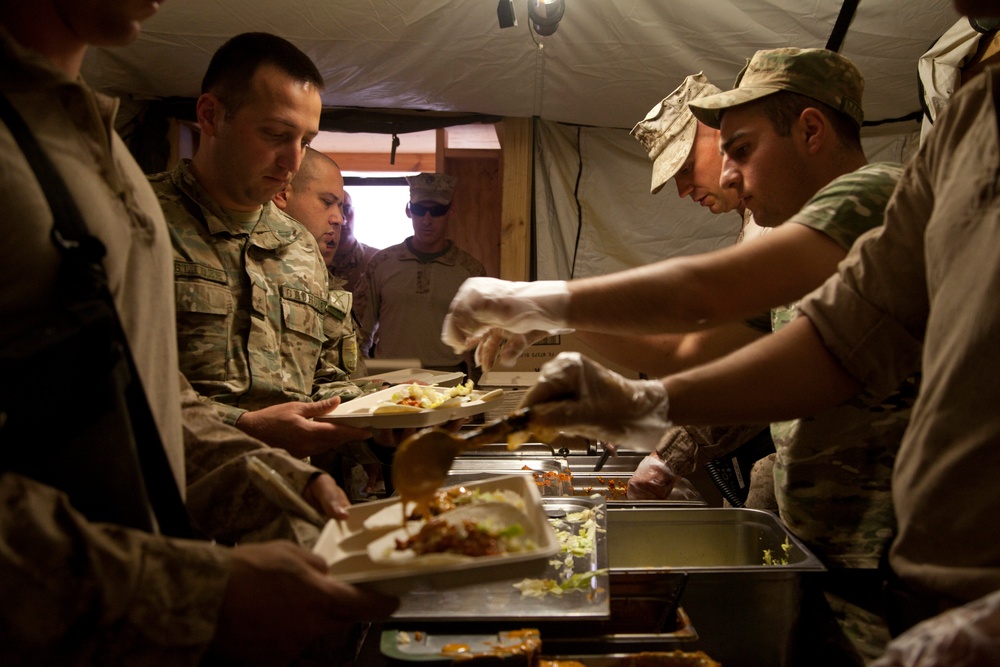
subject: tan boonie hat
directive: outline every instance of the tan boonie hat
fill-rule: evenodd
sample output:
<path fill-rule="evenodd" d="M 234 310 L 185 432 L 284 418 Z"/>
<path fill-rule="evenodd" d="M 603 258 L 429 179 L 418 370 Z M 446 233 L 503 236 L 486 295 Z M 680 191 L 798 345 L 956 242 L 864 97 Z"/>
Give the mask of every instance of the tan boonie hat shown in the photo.
<path fill-rule="evenodd" d="M 653 163 L 651 193 L 655 194 L 674 176 L 684 163 L 691 151 L 697 130 L 697 120 L 688 107 L 690 102 L 701 97 L 721 92 L 719 88 L 710 83 L 702 72 L 685 78 L 682 84 L 649 111 L 644 119 L 634 126 L 631 133 L 644 147 Z"/>
<path fill-rule="evenodd" d="M 414 176 L 405 177 L 410 188 L 410 202 L 433 201 L 437 203 L 447 205 L 451 203 L 456 183 L 456 177 L 441 173 L 421 173 Z"/>
<path fill-rule="evenodd" d="M 824 103 L 852 118 L 860 127 L 863 121 L 862 100 L 864 81 L 862 74 L 852 62 L 836 52 L 824 49 L 782 48 L 758 51 L 739 74 L 736 89 L 701 98 L 690 104 L 691 111 L 702 122 L 714 128 L 720 128 L 721 111 L 782 91 L 798 93 Z"/>

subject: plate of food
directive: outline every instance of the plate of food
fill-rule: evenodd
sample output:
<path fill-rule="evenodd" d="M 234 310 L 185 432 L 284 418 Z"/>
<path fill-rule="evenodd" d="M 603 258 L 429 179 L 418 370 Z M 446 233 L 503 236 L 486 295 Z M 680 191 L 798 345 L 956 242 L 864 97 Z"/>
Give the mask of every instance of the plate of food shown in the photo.
<path fill-rule="evenodd" d="M 331 574 L 339 580 L 368 587 L 390 595 L 399 595 L 417 587 L 440 591 L 472 583 L 538 575 L 545 570 L 548 562 L 561 548 L 559 540 L 549 522 L 538 490 L 531 478 L 523 475 L 509 475 L 486 480 L 464 488 L 478 496 L 481 501 L 455 504 L 433 516 L 413 520 L 412 509 L 397 498 L 352 506 L 349 520 L 328 522 L 312 550 L 328 562 Z"/>
<path fill-rule="evenodd" d="M 412 383 L 393 386 L 341 403 L 332 412 L 314 419 L 321 421 L 328 421 L 361 428 L 423 428 L 482 413 L 490 409 L 503 393 L 502 388 L 488 391 L 474 389 L 472 381 L 466 383 L 449 387 Z"/>

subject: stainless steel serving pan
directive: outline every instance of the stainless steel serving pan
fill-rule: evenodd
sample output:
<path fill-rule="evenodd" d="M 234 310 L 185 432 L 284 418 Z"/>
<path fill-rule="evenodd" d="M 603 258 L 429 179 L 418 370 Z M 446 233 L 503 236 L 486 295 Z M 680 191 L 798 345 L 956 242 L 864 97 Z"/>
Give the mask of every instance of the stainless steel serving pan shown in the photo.
<path fill-rule="evenodd" d="M 801 604 L 803 578 L 825 570 L 821 562 L 771 512 L 741 508 L 654 507 L 634 505 L 608 507 L 608 539 L 612 589 L 627 586 L 638 590 L 667 576 L 683 573 L 687 578 L 680 602 L 698 630 L 699 640 L 693 644 L 727 667 L 781 666 L 788 664 L 788 641 Z M 780 558 L 785 540 L 790 546 L 787 565 L 764 565 L 764 549 Z"/>

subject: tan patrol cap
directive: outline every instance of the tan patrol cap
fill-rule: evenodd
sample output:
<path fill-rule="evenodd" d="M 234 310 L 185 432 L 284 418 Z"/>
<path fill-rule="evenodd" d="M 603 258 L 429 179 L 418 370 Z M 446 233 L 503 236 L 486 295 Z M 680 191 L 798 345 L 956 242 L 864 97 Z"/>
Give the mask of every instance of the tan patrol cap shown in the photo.
<path fill-rule="evenodd" d="M 824 103 L 852 118 L 860 127 L 863 121 L 862 100 L 864 81 L 862 74 L 849 59 L 833 51 L 822 49 L 782 48 L 758 51 L 739 74 L 736 88 L 696 100 L 690 104 L 691 112 L 702 122 L 714 128 L 720 128 L 721 111 L 782 91 L 798 93 Z"/>
<path fill-rule="evenodd" d="M 410 201 L 414 203 L 426 201 L 433 201 L 440 204 L 449 205 L 452 199 L 457 179 L 450 175 L 442 173 L 424 173 L 406 177 L 410 192 Z"/>
<path fill-rule="evenodd" d="M 697 120 L 688 107 L 690 102 L 704 96 L 722 92 L 700 72 L 685 78 L 681 85 L 650 110 L 644 119 L 634 126 L 631 133 L 644 147 L 653 163 L 651 187 L 651 193 L 655 194 L 677 173 L 689 155 L 693 146 L 697 128 Z"/>

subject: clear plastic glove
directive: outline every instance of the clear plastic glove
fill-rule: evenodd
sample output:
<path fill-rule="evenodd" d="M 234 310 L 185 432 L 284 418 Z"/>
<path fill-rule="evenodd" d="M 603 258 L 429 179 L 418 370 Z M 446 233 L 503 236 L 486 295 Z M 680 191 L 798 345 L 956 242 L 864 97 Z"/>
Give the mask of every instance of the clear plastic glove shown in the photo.
<path fill-rule="evenodd" d="M 684 477 L 678 477 L 673 489 L 668 498 L 670 500 L 703 500 L 702 496 L 688 479 Z"/>
<path fill-rule="evenodd" d="M 554 334 L 572 332 L 565 321 L 569 302 L 569 293 L 566 281 L 514 282 L 485 277 L 474 277 L 466 280 L 460 288 L 451 303 L 450 310 L 443 323 L 442 341 L 458 353 L 470 349 L 490 328 L 502 328 L 512 333 L 526 333 L 536 330 L 542 330 Z"/>
<path fill-rule="evenodd" d="M 538 406 L 532 422 L 538 425 L 596 440 L 612 441 L 624 448 L 650 451 L 654 449 L 671 423 L 668 418 L 668 398 L 665 388 L 659 381 L 627 379 L 576 352 L 563 352 L 542 367 L 538 380 L 528 391 L 522 401 L 521 406 Z"/>
<path fill-rule="evenodd" d="M 665 500 L 670 497 L 677 481 L 681 478 L 671 470 L 655 451 L 644 458 L 640 463 L 629 480 L 627 487 L 627 498 L 633 500 Z"/>
<path fill-rule="evenodd" d="M 550 335 L 545 331 L 533 331 L 522 334 L 515 333 L 499 328 L 492 328 L 480 338 L 475 351 L 475 363 L 482 368 L 483 372 L 489 372 L 499 360 L 501 366 L 511 367 L 520 355 L 530 346 Z"/>

